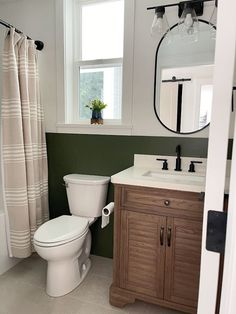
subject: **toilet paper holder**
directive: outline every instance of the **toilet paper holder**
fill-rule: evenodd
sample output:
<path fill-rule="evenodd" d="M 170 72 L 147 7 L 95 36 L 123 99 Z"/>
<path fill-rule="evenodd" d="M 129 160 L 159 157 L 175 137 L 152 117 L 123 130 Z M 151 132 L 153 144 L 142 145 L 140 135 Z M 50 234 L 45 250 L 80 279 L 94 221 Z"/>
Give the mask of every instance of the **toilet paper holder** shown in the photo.
<path fill-rule="evenodd" d="M 114 209 L 114 202 L 111 202 L 105 206 L 102 210 L 102 217 L 101 228 L 105 228 L 109 223 L 110 219 L 110 215 L 113 213 Z"/>

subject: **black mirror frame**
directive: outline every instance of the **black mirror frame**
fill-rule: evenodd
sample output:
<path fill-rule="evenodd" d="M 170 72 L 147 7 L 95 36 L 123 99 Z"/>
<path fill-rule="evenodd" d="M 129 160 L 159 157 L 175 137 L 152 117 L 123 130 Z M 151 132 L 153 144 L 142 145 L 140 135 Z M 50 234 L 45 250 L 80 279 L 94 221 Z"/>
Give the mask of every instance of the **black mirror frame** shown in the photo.
<path fill-rule="evenodd" d="M 165 38 L 168 32 L 169 32 L 173 29 L 178 26 L 178 23 L 177 23 L 170 27 L 170 28 L 162 37 L 158 44 L 155 56 L 155 62 L 154 81 L 154 101 L 153 103 L 154 107 L 154 111 L 156 116 L 158 120 L 161 124 L 165 128 L 173 133 L 183 135 L 187 135 L 196 133 L 201 131 L 208 127 L 211 124 L 209 123 L 202 128 L 198 130 L 190 132 L 181 132 L 175 131 L 167 127 L 161 120 L 158 115 L 156 107 L 156 92 L 157 74 L 157 60 L 158 54 L 161 44 Z M 212 26 L 215 30 L 217 26 L 210 24 L 208 21 L 200 19 L 198 21 Z"/>

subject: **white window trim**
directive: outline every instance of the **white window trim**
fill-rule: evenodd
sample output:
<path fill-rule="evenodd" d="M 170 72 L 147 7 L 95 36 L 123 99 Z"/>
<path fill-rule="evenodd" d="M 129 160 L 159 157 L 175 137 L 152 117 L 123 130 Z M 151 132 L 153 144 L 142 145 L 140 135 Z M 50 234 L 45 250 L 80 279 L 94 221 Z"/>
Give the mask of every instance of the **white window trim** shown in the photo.
<path fill-rule="evenodd" d="M 108 67 L 112 66 L 121 65 L 123 64 L 123 58 L 113 58 L 111 59 L 101 59 L 93 60 L 83 61 L 79 61 L 75 62 L 76 66 L 80 67 L 85 66 L 86 66 L 88 69 L 90 65 L 92 69 L 94 67 L 97 66 L 102 67 L 106 66 Z"/>
<path fill-rule="evenodd" d="M 122 59 L 110 59 L 109 62 L 114 62 L 114 60 L 123 60 L 123 74 L 122 113 L 122 120 L 104 120 L 104 124 L 100 126 L 90 125 L 88 121 L 79 121 L 79 123 L 73 123 L 73 116 L 71 107 L 74 103 L 74 92 L 75 88 L 71 82 L 75 83 L 73 79 L 75 74 L 76 68 L 74 65 L 75 48 L 73 42 L 73 34 L 74 24 L 71 17 L 75 11 L 76 0 L 56 0 L 56 38 L 57 56 L 56 55 L 57 68 L 57 133 L 64 133 L 99 134 L 128 135 L 132 135 L 132 113 L 133 91 L 134 34 L 135 0 L 124 0 L 125 9 L 124 24 L 124 51 Z M 86 65 L 87 61 L 77 62 L 77 65 Z M 104 0 L 92 0 L 91 3 L 93 3 Z M 96 62 L 102 60 L 94 60 L 94 66 Z M 105 59 L 104 64 L 109 60 Z"/>

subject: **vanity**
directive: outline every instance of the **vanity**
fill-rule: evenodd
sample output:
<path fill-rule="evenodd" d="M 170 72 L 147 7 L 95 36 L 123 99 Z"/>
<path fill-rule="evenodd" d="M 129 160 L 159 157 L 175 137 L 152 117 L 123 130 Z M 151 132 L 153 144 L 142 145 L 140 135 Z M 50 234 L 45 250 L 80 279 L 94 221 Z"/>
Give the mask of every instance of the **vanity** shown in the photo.
<path fill-rule="evenodd" d="M 133 303 L 136 299 L 141 300 L 188 313 L 197 313 L 199 282 L 200 272 L 205 182 L 206 160 L 198 158 L 180 158 L 180 145 L 176 149 L 177 157 L 135 155 L 134 166 L 112 176 L 111 180 L 115 188 L 114 245 L 114 265 L 113 282 L 110 288 L 110 303 L 115 306 L 122 307 L 129 303 Z M 159 123 L 165 128 L 171 132 L 184 135 L 198 132 L 206 128 L 210 122 L 213 90 L 213 79 L 215 51 L 215 43 L 216 27 L 206 21 L 199 19 L 197 32 L 193 30 L 194 22 L 189 27 L 187 32 L 184 36 L 180 34 L 180 24 L 172 25 L 159 40 L 155 55 L 154 78 L 154 111 Z M 162 18 L 165 11 L 164 6 L 148 9 L 155 9 L 156 19 Z M 188 10 L 187 16 L 191 16 Z"/>
<path fill-rule="evenodd" d="M 115 306 L 122 307 L 129 303 L 133 303 L 137 299 L 189 313 L 197 313 L 197 308 L 200 266 L 203 210 L 204 204 L 204 196 L 205 178 L 205 160 L 201 159 L 203 164 L 197 166 L 196 173 L 189 173 L 186 167 L 191 163 L 190 158 L 185 158 L 182 165 L 183 171 L 179 172 L 162 170 L 161 165 L 156 159 L 164 156 L 149 156 L 135 155 L 134 167 L 125 170 L 113 176 L 112 181 L 115 187 L 114 267 L 113 280 L 110 290 L 110 303 Z M 168 157 L 169 168 L 174 169 L 175 157 Z"/>
<path fill-rule="evenodd" d="M 114 247 L 114 265 L 113 282 L 110 289 L 110 303 L 115 306 L 122 307 L 129 303 L 133 303 L 137 299 L 156 304 L 188 313 L 197 313 L 201 255 L 202 229 L 204 202 L 206 159 L 194 158 L 180 158 L 180 145 L 176 149 L 177 156 L 153 156 L 135 155 L 134 166 L 123 171 L 111 177 L 111 181 L 115 186 Z M 160 124 L 168 130 L 177 134 L 191 134 L 201 131 L 209 125 L 211 111 L 215 46 L 215 38 L 216 29 L 203 20 L 199 20 L 199 33 L 195 39 L 195 35 L 180 37 L 178 24 L 173 25 L 163 36 L 160 40 L 156 50 L 154 76 L 154 112 Z"/>

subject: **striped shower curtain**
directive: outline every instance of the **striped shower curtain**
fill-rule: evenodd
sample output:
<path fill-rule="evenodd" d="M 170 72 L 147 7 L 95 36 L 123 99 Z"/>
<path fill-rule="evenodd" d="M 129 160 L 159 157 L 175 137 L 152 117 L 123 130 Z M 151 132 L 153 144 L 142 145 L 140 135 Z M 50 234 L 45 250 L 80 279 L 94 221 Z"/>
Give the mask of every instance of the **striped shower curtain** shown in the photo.
<path fill-rule="evenodd" d="M 2 129 L 2 158 L 4 189 L 6 213 L 8 218 L 9 232 L 9 255 L 12 256 L 22 258 L 30 256 L 33 250 L 32 239 L 37 228 L 48 219 L 48 191 L 47 158 L 45 136 L 43 125 L 43 113 L 39 98 L 38 72 L 37 65 L 37 52 L 33 41 L 28 39 L 23 35 L 17 33 L 12 28 L 6 37 L 3 56 L 3 83 L 1 125 Z"/>

